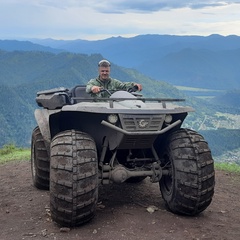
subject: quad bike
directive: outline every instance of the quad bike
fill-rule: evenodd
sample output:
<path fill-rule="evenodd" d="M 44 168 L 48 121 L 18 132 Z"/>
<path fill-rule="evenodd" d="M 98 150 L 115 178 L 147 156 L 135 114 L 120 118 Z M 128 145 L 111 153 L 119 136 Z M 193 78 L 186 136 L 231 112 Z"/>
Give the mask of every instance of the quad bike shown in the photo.
<path fill-rule="evenodd" d="M 40 189 L 50 189 L 50 208 L 52 219 L 62 226 L 74 227 L 89 221 L 94 217 L 98 199 L 98 188 L 100 184 L 105 184 L 129 182 L 139 182 L 148 177 L 154 183 L 159 183 L 161 193 L 168 209 L 174 213 L 193 216 L 203 211 L 210 205 L 214 192 L 215 177 L 214 168 L 214 162 L 208 144 L 200 134 L 193 130 L 180 128 L 188 113 L 194 111 L 191 107 L 174 105 L 173 103 L 184 99 L 145 98 L 135 93 L 133 88 L 130 92 L 124 91 L 118 91 L 110 94 L 110 98 L 93 98 L 85 92 L 85 86 L 77 86 L 70 90 L 63 87 L 39 92 L 37 94 L 36 101 L 41 108 L 35 109 L 35 117 L 38 126 L 33 130 L 31 149 L 31 167 L 34 186 Z"/>

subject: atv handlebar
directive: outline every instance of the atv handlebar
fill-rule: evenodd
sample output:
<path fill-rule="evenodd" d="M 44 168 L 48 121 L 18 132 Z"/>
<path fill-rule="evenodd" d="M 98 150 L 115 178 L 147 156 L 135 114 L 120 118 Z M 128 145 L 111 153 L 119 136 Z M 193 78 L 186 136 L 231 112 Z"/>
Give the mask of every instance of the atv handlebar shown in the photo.
<path fill-rule="evenodd" d="M 128 89 L 127 91 L 130 93 L 138 91 L 139 89 L 137 85 L 134 85 L 134 86 Z"/>
<path fill-rule="evenodd" d="M 107 92 L 109 95 L 110 96 L 115 92 L 120 90 L 116 89 L 110 90 L 103 88 L 101 88 L 100 93 L 103 92 Z M 134 85 L 134 86 L 127 89 L 127 92 L 132 93 L 133 93 L 139 90 L 138 86 L 136 85 Z"/>

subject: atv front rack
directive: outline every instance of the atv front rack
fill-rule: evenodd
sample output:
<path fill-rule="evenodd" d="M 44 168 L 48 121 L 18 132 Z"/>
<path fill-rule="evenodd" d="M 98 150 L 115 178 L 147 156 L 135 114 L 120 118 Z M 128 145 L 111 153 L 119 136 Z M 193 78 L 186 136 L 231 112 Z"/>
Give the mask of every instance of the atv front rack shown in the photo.
<path fill-rule="evenodd" d="M 162 107 L 166 109 L 166 102 L 181 102 L 186 100 L 182 99 L 174 98 L 176 99 L 166 98 L 147 98 L 136 96 L 131 95 L 118 97 L 111 96 L 108 98 L 93 97 L 85 91 L 85 86 L 78 86 L 78 92 L 62 87 L 37 92 L 36 103 L 37 101 L 38 106 L 51 110 L 55 109 L 59 109 L 66 105 L 71 105 L 76 104 L 82 102 L 108 102 L 110 108 L 114 108 L 114 102 L 120 102 L 128 101 L 137 103 L 133 103 L 138 107 L 141 108 L 141 103 L 150 102 L 155 102 L 162 103 Z"/>
<path fill-rule="evenodd" d="M 110 108 L 114 108 L 113 107 L 114 102 L 125 101 L 141 101 L 145 103 L 146 102 L 155 102 L 162 103 L 163 108 L 166 108 L 166 102 L 181 102 L 185 101 L 185 99 L 181 99 L 163 98 L 145 98 L 141 97 L 127 98 L 86 98 L 88 99 L 81 97 L 74 97 L 72 98 L 74 101 L 76 100 L 84 102 L 85 101 L 92 102 L 90 101 L 97 102 L 109 102 Z"/>

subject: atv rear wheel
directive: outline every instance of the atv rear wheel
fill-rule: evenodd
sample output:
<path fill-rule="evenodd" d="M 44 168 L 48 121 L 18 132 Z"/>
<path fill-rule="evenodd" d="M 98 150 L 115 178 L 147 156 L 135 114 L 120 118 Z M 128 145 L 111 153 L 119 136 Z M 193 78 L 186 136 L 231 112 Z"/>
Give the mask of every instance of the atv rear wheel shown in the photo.
<path fill-rule="evenodd" d="M 96 147 L 94 140 L 89 135 L 85 133 L 73 130 L 67 130 L 56 135 L 51 142 L 51 158 L 50 181 L 50 207 L 52 218 L 54 221 L 62 226 L 72 227 L 77 226 L 89 221 L 94 217 L 95 213 L 98 196 L 98 171 Z"/>
<path fill-rule="evenodd" d="M 31 168 L 33 183 L 36 188 L 48 190 L 49 188 L 49 171 L 50 167 L 49 156 L 46 148 L 44 142 L 42 135 L 38 126 L 33 131 L 32 135 L 31 146 Z"/>
<path fill-rule="evenodd" d="M 160 181 L 160 187 L 163 198 L 169 210 L 175 213 L 189 215 L 195 215 L 201 212 L 207 208 L 211 202 L 214 192 L 215 177 L 214 168 L 214 164 L 210 150 L 207 143 L 201 135 L 194 131 L 187 129 L 181 129 L 169 135 L 167 142 L 166 150 L 163 157 L 164 161 L 164 165 L 163 169 L 169 169 L 169 175 L 164 175 Z"/>

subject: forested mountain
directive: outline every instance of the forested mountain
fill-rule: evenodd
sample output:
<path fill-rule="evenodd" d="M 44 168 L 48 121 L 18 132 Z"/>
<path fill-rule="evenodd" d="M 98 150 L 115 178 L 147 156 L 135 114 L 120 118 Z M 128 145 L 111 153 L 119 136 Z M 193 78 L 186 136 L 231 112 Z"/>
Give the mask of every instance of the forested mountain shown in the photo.
<path fill-rule="evenodd" d="M 114 37 L 107 39 L 94 41 L 80 40 L 66 40 L 40 39 L 29 39 L 29 41 L 0 41 L 0 49 L 9 51 L 18 50 L 33 51 L 31 50 L 55 52 L 64 51 L 91 55 L 97 53 L 101 54 L 106 58 L 118 65 L 129 68 L 133 68 L 144 74 L 157 80 L 163 80 L 174 85 L 222 90 L 240 89 L 240 37 L 233 35 L 224 37 L 220 35 L 211 35 L 206 37 L 200 36 L 153 35 L 140 35 L 132 38 Z"/>
<path fill-rule="evenodd" d="M 39 91 L 64 86 L 62 87 L 70 88 L 78 84 L 85 84 L 89 79 L 97 76 L 97 64 L 103 57 L 98 54 L 88 56 L 83 54 L 63 53 L 58 54 L 42 52 L 23 52 L 25 51 L 10 52 L 0 51 L 0 67 L 1 71 L 0 78 L 0 132 L 1 130 L 0 146 L 12 142 L 20 146 L 25 146 L 30 144 L 31 132 L 35 125 L 34 114 L 34 110 L 37 106 L 35 101 L 36 93 Z M 180 92 L 169 84 L 152 80 L 147 77 L 140 74 L 133 70 L 122 68 L 112 63 L 112 75 L 116 78 L 128 81 L 141 82 L 145 87 L 143 93 L 149 96 L 168 97 L 166 96 L 178 97 L 182 96 Z"/>
<path fill-rule="evenodd" d="M 199 36 L 154 35 L 140 35 L 132 38 L 114 37 L 107 39 L 94 41 L 80 40 L 64 40 L 42 39 L 29 39 L 29 41 L 17 41 L 9 40 L 0 41 L 0 49 L 10 51 L 16 50 L 25 51 L 32 51 L 37 50 L 55 52 L 65 51 L 74 53 L 89 54 L 87 55 L 98 53 L 118 65 L 129 68 L 133 68 L 146 75 L 158 80 L 162 80 L 174 85 L 225 90 L 240 89 L 240 37 L 233 35 L 224 37 L 224 36 L 214 34 L 207 37 Z"/>
<path fill-rule="evenodd" d="M 99 54 L 88 55 L 64 52 L 58 54 L 54 53 L 39 51 L 0 51 L 0 130 L 1 134 L 0 143 L 0 147 L 9 143 L 14 143 L 18 146 L 30 146 L 31 132 L 36 125 L 34 117 L 34 110 L 37 106 L 35 99 L 37 91 L 63 86 L 69 88 L 79 84 L 85 84 L 91 78 L 97 76 L 97 63 L 104 57 Z M 233 118 L 231 125 L 232 129 L 236 134 L 232 140 L 233 145 L 229 139 L 222 147 L 215 139 L 223 139 L 229 132 L 227 124 L 229 124 L 229 117 L 222 115 L 216 115 L 216 112 L 220 112 L 233 115 L 239 114 L 239 108 L 225 106 L 192 97 L 186 96 L 176 88 L 166 82 L 154 80 L 132 69 L 121 67 L 112 62 L 112 68 L 111 75 L 116 78 L 126 81 L 132 81 L 142 83 L 144 88 L 142 93 L 147 97 L 157 97 L 186 98 L 186 105 L 192 105 L 197 111 L 191 114 L 187 117 L 186 126 L 203 132 L 210 141 L 210 147 L 213 146 L 213 154 L 220 155 L 227 149 L 240 148 L 240 131 L 235 125 L 237 121 Z M 226 131 L 213 131 L 221 128 L 226 128 Z M 204 130 L 210 130 L 214 132 L 210 134 Z M 220 141 L 222 145 L 224 141 Z M 217 145 L 212 143 L 218 143 Z"/>
<path fill-rule="evenodd" d="M 228 90 L 237 88 L 240 89 L 240 37 L 232 35 L 226 37 L 219 35 L 211 35 L 207 37 L 197 36 L 154 35 L 141 35 L 131 38 L 126 38 L 118 37 L 95 41 L 77 40 L 67 41 L 47 39 L 45 40 L 32 40 L 33 42 L 54 48 L 64 49 L 70 52 L 83 53 L 89 54 L 96 53 L 100 53 L 110 60 L 119 65 L 130 68 L 134 68 L 140 72 L 157 80 L 164 80 L 174 85 L 178 85 L 192 87 Z"/>

